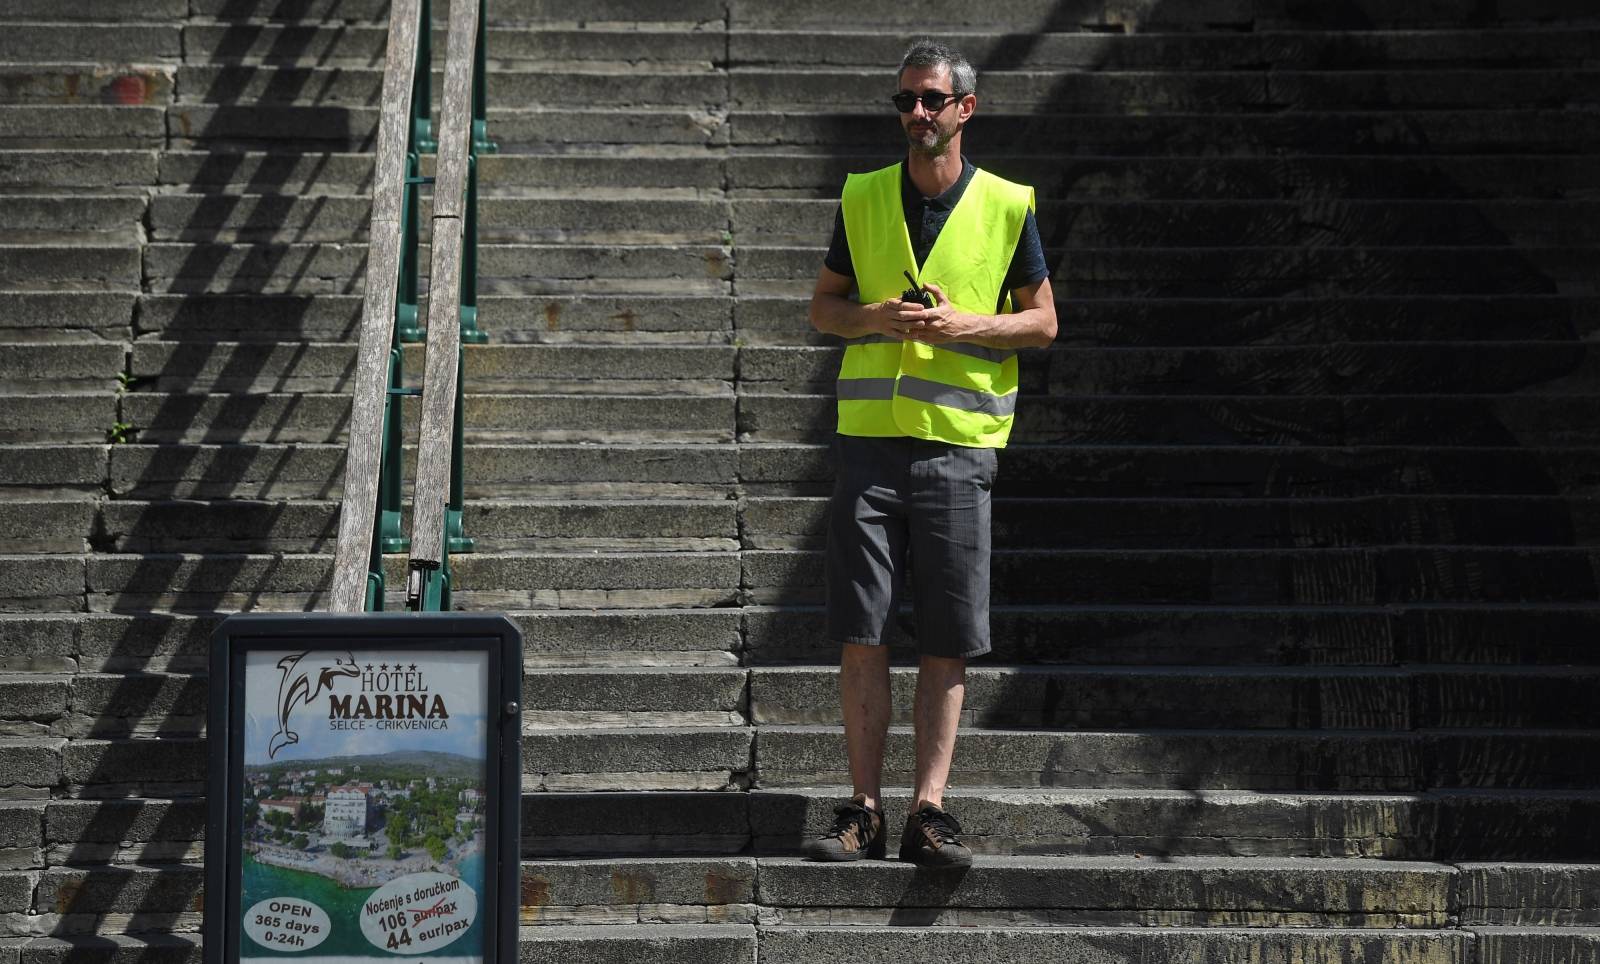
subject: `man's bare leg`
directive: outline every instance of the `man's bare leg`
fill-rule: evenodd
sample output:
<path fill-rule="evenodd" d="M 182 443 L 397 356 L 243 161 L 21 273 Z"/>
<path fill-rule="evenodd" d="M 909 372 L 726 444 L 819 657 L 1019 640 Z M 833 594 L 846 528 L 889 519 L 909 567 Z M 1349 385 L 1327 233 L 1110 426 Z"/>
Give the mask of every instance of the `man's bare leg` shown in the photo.
<path fill-rule="evenodd" d="M 841 662 L 840 690 L 849 764 L 854 793 L 865 795 L 865 806 L 881 811 L 881 774 L 891 706 L 888 647 L 880 645 L 844 644 Z"/>
<path fill-rule="evenodd" d="M 920 661 L 914 708 L 916 750 L 916 782 L 913 812 L 928 804 L 941 808 L 952 762 L 964 691 L 965 659 L 922 655 Z"/>

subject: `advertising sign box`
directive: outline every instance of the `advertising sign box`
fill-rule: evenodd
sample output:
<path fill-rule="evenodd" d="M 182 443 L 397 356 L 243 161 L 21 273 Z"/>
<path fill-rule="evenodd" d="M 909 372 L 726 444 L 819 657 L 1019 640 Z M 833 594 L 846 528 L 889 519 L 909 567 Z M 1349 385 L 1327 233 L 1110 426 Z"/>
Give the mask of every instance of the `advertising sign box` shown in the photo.
<path fill-rule="evenodd" d="M 204 958 L 207 964 L 359 964 L 396 959 L 429 964 L 512 964 L 516 959 L 520 782 L 521 633 L 508 618 L 490 613 L 234 615 L 221 624 L 213 639 L 210 683 Z"/>

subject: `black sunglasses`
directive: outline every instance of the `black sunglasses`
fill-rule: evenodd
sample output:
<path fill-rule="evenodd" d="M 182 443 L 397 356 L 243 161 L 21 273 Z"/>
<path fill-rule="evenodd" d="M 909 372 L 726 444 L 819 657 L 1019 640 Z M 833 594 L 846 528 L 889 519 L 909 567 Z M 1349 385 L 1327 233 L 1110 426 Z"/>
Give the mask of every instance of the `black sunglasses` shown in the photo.
<path fill-rule="evenodd" d="M 926 111 L 931 114 L 938 113 L 952 100 L 960 100 L 955 94 L 938 91 L 926 91 L 919 95 L 910 91 L 901 91 L 890 98 L 899 113 L 911 113 L 919 100 Z"/>

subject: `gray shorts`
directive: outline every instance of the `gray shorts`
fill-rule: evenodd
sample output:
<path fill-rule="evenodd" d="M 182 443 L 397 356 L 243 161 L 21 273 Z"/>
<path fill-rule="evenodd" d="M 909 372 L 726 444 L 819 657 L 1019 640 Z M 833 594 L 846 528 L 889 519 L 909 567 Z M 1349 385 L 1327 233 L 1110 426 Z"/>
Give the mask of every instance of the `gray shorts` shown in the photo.
<path fill-rule="evenodd" d="M 830 506 L 826 560 L 827 632 L 832 643 L 883 644 L 909 578 L 914 619 L 909 631 L 920 654 L 948 657 L 974 657 L 991 651 L 989 618 L 991 527 L 990 493 L 996 472 L 996 449 L 964 447 L 904 437 L 879 438 L 836 435 L 833 448 L 836 482 Z"/>

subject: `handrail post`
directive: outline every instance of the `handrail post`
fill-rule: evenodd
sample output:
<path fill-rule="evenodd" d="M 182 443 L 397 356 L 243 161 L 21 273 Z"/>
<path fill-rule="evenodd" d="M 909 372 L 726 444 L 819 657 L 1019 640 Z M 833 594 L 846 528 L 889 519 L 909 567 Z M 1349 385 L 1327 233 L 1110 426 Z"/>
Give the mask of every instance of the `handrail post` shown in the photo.
<path fill-rule="evenodd" d="M 426 333 L 420 324 L 419 297 L 420 189 L 422 185 L 432 183 L 433 179 L 420 177 L 420 159 L 416 152 L 408 154 L 402 211 L 402 245 L 400 255 L 400 271 L 396 321 L 397 339 L 402 342 L 414 343 L 423 341 Z"/>
<path fill-rule="evenodd" d="M 432 98 L 431 93 L 431 41 L 433 27 L 431 13 L 431 0 L 420 0 L 420 19 L 411 111 L 412 136 L 409 142 L 411 149 L 417 153 L 434 153 L 437 147 L 431 117 Z"/>
<path fill-rule="evenodd" d="M 478 280 L 478 222 L 477 157 L 469 152 L 467 160 L 467 190 L 464 210 L 460 324 L 462 342 L 469 344 L 486 344 L 490 336 L 478 326 L 477 284 Z"/>
<path fill-rule="evenodd" d="M 464 533 L 464 348 L 458 348 L 456 392 L 450 473 L 450 494 L 446 509 L 446 524 L 445 541 L 448 551 L 453 553 L 472 552 L 475 548 L 475 541 Z"/>
<path fill-rule="evenodd" d="M 472 101 L 473 119 L 471 134 L 471 154 L 497 153 L 498 145 L 489 138 L 487 130 L 487 72 L 486 67 L 487 31 L 486 0 L 479 0 L 476 48 L 474 60 L 473 93 Z"/>

